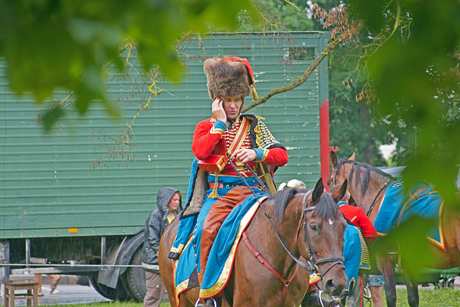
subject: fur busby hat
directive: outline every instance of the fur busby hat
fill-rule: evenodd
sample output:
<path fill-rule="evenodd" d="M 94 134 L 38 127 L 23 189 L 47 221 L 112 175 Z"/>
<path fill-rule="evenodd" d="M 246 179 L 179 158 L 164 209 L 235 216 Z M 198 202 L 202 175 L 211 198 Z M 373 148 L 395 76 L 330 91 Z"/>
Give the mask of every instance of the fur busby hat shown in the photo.
<path fill-rule="evenodd" d="M 258 99 L 257 94 L 254 88 L 254 78 L 252 69 L 247 59 L 236 57 L 228 57 L 217 57 L 209 58 L 204 61 L 203 68 L 207 78 L 207 85 L 210 98 L 213 100 L 218 97 L 245 97 L 253 93 L 254 100 Z"/>

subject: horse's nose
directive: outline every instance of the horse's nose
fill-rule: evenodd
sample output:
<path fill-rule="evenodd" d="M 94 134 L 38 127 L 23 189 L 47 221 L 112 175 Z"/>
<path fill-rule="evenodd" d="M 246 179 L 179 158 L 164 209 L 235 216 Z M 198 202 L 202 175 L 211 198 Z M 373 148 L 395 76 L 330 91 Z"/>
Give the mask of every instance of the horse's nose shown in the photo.
<path fill-rule="evenodd" d="M 334 279 L 330 279 L 326 281 L 325 288 L 326 292 L 330 295 L 335 296 L 337 297 L 341 295 L 344 289 L 344 285 L 340 283 L 337 283 Z"/>

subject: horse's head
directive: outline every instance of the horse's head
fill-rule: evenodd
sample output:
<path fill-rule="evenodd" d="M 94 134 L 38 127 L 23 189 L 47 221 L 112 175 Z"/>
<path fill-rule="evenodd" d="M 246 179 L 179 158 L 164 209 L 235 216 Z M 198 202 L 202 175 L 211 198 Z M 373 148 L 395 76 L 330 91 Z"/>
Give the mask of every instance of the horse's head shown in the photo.
<path fill-rule="evenodd" d="M 343 264 L 343 241 L 346 222 L 339 210 L 339 207 L 330 194 L 324 191 L 324 187 L 320 178 L 311 194 L 307 191 L 304 211 L 303 226 L 301 233 L 304 239 L 299 241 L 299 247 L 301 254 L 305 259 L 309 259 L 319 268 L 319 272 L 322 276 L 322 282 L 323 288 L 328 294 L 336 296 L 340 295 L 347 285 L 347 279 Z M 339 190 L 336 197 L 344 197 L 340 194 L 342 189 Z M 346 192 L 346 185 L 344 190 Z"/>
<path fill-rule="evenodd" d="M 347 159 L 342 159 L 338 162 L 337 156 L 335 152 L 331 151 L 330 154 L 330 160 L 332 167 L 329 178 L 328 177 L 327 183 L 329 187 L 329 189 L 332 189 L 332 186 L 337 185 L 341 185 L 347 179 L 346 176 L 345 171 L 341 171 L 341 167 L 342 169 L 344 164 L 345 163 L 349 161 L 351 162 L 355 161 L 355 154 L 353 153 L 351 157 Z"/>
<path fill-rule="evenodd" d="M 330 160 L 332 167 L 327 183 L 330 189 L 335 185 L 343 184 L 348 179 L 348 189 L 353 200 L 357 205 L 359 207 L 366 211 L 371 218 L 375 218 L 376 212 L 372 212 L 372 209 L 376 203 L 383 189 L 393 180 L 392 176 L 385 173 L 379 169 L 364 163 L 358 162 L 355 161 L 355 153 L 350 158 L 337 160 L 337 156 L 334 152 L 330 152 Z"/>

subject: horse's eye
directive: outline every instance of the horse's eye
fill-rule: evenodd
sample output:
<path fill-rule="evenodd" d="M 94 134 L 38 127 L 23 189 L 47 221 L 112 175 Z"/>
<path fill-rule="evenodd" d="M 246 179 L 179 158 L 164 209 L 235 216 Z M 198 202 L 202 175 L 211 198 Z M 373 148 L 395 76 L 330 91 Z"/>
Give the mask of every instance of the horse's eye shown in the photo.
<path fill-rule="evenodd" d="M 311 230 L 316 231 L 314 232 L 318 231 L 318 226 L 315 224 L 310 224 L 310 226 Z"/>

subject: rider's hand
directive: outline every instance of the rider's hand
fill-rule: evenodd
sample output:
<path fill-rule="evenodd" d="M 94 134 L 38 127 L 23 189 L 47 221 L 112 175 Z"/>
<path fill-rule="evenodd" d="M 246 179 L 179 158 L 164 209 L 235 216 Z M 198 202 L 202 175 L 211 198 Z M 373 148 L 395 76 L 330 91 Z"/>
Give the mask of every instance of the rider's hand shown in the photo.
<path fill-rule="evenodd" d="M 254 161 L 257 157 L 257 154 L 255 150 L 251 149 L 240 149 L 236 151 L 235 151 L 230 158 L 232 159 L 236 158 L 239 161 L 243 163 L 246 163 L 250 161 Z"/>
<path fill-rule="evenodd" d="M 227 116 L 224 109 L 223 104 L 223 100 L 219 99 L 221 98 L 217 98 L 213 101 L 212 106 L 212 114 L 217 118 L 215 119 L 220 120 L 224 122 L 224 124 L 227 120 Z"/>

